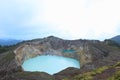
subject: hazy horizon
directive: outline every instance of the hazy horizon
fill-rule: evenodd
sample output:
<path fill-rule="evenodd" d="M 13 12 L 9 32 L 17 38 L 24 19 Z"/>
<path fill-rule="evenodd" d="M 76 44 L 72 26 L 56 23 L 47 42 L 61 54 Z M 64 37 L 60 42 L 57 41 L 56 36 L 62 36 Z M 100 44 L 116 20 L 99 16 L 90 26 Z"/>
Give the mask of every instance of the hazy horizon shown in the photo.
<path fill-rule="evenodd" d="M 94 39 L 90 38 L 92 39 L 88 38 L 80 38 L 72 39 L 59 37 L 59 36 L 50 35 L 48 36 L 39 37 L 31 38 L 27 38 L 29 39 L 23 38 L 25 39 L 21 38 L 0 38 L 0 40 L 22 40 L 20 41 L 24 40 L 22 41 L 27 40 L 42 39 L 45 38 L 52 36 L 62 39 L 67 40 L 80 40 L 78 39 L 87 40 L 96 40 L 103 41 L 107 39 L 110 39 L 114 37 L 118 36 L 120 35 L 116 35 L 111 37 L 105 38 L 101 40 L 102 39 Z"/>
<path fill-rule="evenodd" d="M 73 40 L 78 39 L 91 39 L 102 40 L 111 38 L 115 36 L 120 35 L 120 1 L 118 0 L 1 0 L 0 3 L 0 39 L 2 38 L 19 39 L 26 40 L 38 38 L 42 38 L 47 37 L 52 35 L 53 36 L 60 37 L 60 38 Z"/>

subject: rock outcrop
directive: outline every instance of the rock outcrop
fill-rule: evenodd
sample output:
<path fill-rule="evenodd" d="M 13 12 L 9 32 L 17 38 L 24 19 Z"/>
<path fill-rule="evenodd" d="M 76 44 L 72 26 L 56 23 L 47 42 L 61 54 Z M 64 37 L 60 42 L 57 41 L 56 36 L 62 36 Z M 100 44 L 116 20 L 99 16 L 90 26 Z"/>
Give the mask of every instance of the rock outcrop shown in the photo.
<path fill-rule="evenodd" d="M 18 44 L 6 52 L 0 54 L 0 79 L 3 80 L 29 80 L 38 80 L 38 79 L 40 75 L 42 77 L 39 80 L 50 80 L 48 79 L 55 80 L 61 80 L 65 78 L 66 77 L 71 78 L 71 76 L 80 75 L 84 73 L 85 72 L 90 71 L 103 66 L 110 66 L 114 64 L 119 61 L 120 61 L 120 49 L 119 47 L 114 45 L 115 46 L 110 45 L 111 41 L 109 42 L 103 41 L 105 42 L 101 42 L 97 40 L 80 40 L 82 39 L 76 40 L 65 40 L 52 36 L 49 37 L 41 39 L 36 39 L 28 41 L 24 41 L 24 42 Z M 72 58 L 79 60 L 81 68 L 80 69 L 70 68 L 67 69 L 62 71 L 59 73 L 52 75 L 54 76 L 44 73 L 37 72 L 37 73 L 26 72 L 22 70 L 21 66 L 25 60 L 38 56 L 40 55 L 54 55 L 67 57 Z M 32 79 L 32 74 L 34 75 L 33 77 Z M 48 77 L 48 78 L 46 77 L 47 75 Z M 24 74 L 26 75 L 21 75 Z"/>
<path fill-rule="evenodd" d="M 18 46 L 18 48 L 14 50 L 15 56 L 16 54 L 15 58 L 18 65 L 22 65 L 22 63 L 26 60 L 30 58 L 35 57 L 39 55 L 54 55 L 68 57 L 76 59 L 80 61 L 81 65 L 82 66 L 87 63 L 92 62 L 92 58 L 90 53 L 89 52 L 89 43 L 94 43 L 95 41 L 79 40 L 73 41 L 67 40 L 63 40 L 52 36 L 50 37 L 39 40 L 36 41 L 36 40 L 29 41 L 24 43 L 25 44 L 20 44 L 22 45 Z M 72 50 L 74 52 L 69 52 Z"/>
<path fill-rule="evenodd" d="M 96 68 L 100 66 L 106 65 L 106 63 L 111 63 L 110 65 L 115 62 L 111 59 L 112 60 L 108 60 L 110 56 L 112 56 L 115 51 L 112 47 L 108 45 L 103 42 L 101 42 L 97 40 L 65 40 L 52 36 L 46 38 L 33 40 L 25 42 L 24 43 L 19 45 L 17 49 L 14 50 L 15 56 L 16 54 L 15 58 L 18 65 L 22 65 L 22 63 L 26 60 L 30 58 L 35 57 L 39 55 L 54 55 L 68 57 L 73 58 L 79 60 L 79 61 L 81 65 L 82 68 L 83 66 L 87 68 L 92 69 Z M 120 52 L 116 51 L 119 55 Z M 103 61 L 104 60 L 106 61 Z M 102 61 L 104 62 L 101 62 Z"/>

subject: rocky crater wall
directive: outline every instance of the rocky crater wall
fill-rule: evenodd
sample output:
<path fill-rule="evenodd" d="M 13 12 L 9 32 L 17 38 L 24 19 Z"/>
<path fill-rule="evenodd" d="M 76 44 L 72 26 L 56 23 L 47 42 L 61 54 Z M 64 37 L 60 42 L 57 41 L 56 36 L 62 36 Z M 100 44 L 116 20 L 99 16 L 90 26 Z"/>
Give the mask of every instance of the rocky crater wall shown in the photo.
<path fill-rule="evenodd" d="M 101 42 L 97 40 L 80 40 L 82 39 L 78 40 L 65 40 L 51 36 L 46 38 L 41 39 L 31 40 L 32 41 L 27 41 L 21 44 L 14 50 L 15 58 L 16 62 L 18 66 L 21 66 L 24 61 L 31 58 L 35 57 L 39 55 L 54 55 L 66 57 L 77 59 L 80 63 L 80 67 L 82 68 L 89 69 L 87 68 L 91 69 L 94 69 L 101 66 L 114 64 L 116 62 L 115 59 L 111 58 L 113 56 L 118 60 L 120 60 L 116 57 L 118 57 L 119 51 L 110 46 L 106 44 L 103 43 L 105 42 Z M 107 63 L 109 64 L 106 64 Z"/>
<path fill-rule="evenodd" d="M 62 42 L 55 44 L 56 42 L 55 43 L 51 42 L 47 41 L 49 42 L 40 42 L 36 44 L 36 42 L 31 42 L 22 44 L 19 46 L 18 47 L 18 48 L 14 50 L 16 62 L 18 65 L 19 66 L 21 66 L 24 61 L 31 58 L 35 57 L 39 55 L 54 55 L 66 57 L 77 59 L 80 63 L 80 66 L 84 66 L 83 65 L 92 61 L 91 56 L 91 54 L 89 52 L 89 47 L 86 45 L 81 46 L 79 45 L 72 44 L 68 42 Z M 60 44 L 63 43 L 63 45 Z"/>

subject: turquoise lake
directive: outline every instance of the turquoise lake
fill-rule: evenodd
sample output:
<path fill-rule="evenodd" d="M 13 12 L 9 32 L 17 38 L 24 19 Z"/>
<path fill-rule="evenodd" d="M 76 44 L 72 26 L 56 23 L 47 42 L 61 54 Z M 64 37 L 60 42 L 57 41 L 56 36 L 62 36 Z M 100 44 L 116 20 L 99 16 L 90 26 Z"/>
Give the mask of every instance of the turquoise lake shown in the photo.
<path fill-rule="evenodd" d="M 78 62 L 77 60 L 70 58 L 62 57 L 58 56 L 46 55 L 41 55 L 43 56 L 38 56 L 34 58 L 32 58 L 28 60 L 27 60 L 23 63 L 22 67 L 24 70 L 25 71 L 29 71 L 33 72 L 37 71 L 41 72 L 45 72 L 52 75 L 53 74 L 57 73 L 58 72 L 62 71 L 62 70 L 67 68 L 70 67 L 80 68 L 79 60 Z"/>
<path fill-rule="evenodd" d="M 61 52 L 68 53 L 75 53 L 75 50 L 64 50 Z"/>

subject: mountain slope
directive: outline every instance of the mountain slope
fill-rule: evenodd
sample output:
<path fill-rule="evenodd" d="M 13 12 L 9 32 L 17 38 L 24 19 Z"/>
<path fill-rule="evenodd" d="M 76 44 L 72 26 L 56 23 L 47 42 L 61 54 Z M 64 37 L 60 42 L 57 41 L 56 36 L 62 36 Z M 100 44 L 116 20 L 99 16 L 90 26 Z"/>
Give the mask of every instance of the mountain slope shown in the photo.
<path fill-rule="evenodd" d="M 0 39 L 0 45 L 5 46 L 14 45 L 22 41 L 22 40 L 9 39 Z"/>
<path fill-rule="evenodd" d="M 120 35 L 116 36 L 110 39 L 113 41 L 114 41 L 120 45 Z"/>
<path fill-rule="evenodd" d="M 81 77 L 85 77 L 84 76 L 84 72 L 86 76 L 90 77 L 94 75 L 96 76 L 94 78 L 96 79 L 100 77 L 105 74 L 109 73 L 110 70 L 111 72 L 111 69 L 108 69 L 105 67 L 102 66 L 109 66 L 114 65 L 118 62 L 120 61 L 120 51 L 119 47 L 110 45 L 108 45 L 108 42 L 104 41 L 105 42 L 101 42 L 98 40 L 80 40 L 82 39 L 74 40 L 66 40 L 62 39 L 52 36 L 41 39 L 37 39 L 26 41 L 16 45 L 17 46 L 12 46 L 13 48 L 0 54 L 0 79 L 4 80 L 71 80 L 69 79 L 76 80 L 82 80 Z M 44 73 L 39 72 L 35 73 L 29 72 L 25 72 L 21 67 L 22 63 L 27 59 L 38 56 L 39 55 L 54 55 L 67 57 L 74 58 L 80 61 L 80 64 L 81 68 L 79 69 L 69 68 L 62 71 L 53 75 L 51 75 Z M 93 72 L 87 75 L 86 74 L 86 72 L 91 72 L 93 69 L 93 71 Z M 93 79 L 82 79 L 85 80 L 95 80 Z M 72 50 L 72 55 L 70 52 L 69 54 L 69 50 Z M 101 70 L 102 68 L 102 71 L 105 70 L 105 72 L 101 72 Z M 95 71 L 98 67 L 99 69 L 96 71 Z M 66 52 L 67 49 L 68 52 Z M 110 41 L 109 44 L 111 43 Z M 100 69 L 100 74 L 99 72 Z M 110 76 L 112 75 L 111 73 Z M 56 64 L 55 66 L 57 66 Z M 99 67 L 103 67 L 101 68 Z M 81 76 L 82 74 L 83 76 Z M 41 75 L 41 79 L 40 78 Z M 118 66 L 117 67 L 118 69 Z"/>

